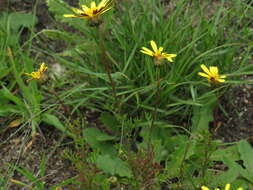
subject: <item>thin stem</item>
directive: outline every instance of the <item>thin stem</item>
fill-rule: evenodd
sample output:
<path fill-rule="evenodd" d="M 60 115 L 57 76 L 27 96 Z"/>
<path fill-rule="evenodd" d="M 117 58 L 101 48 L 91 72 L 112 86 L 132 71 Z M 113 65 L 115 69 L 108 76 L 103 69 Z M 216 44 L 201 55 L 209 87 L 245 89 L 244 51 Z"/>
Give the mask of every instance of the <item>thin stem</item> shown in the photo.
<path fill-rule="evenodd" d="M 110 64 L 107 58 L 105 46 L 104 37 L 105 35 L 104 28 L 103 24 L 100 24 L 98 27 L 99 43 L 100 49 L 102 53 L 101 54 L 101 60 L 103 61 L 104 67 L 106 72 L 112 88 L 112 94 L 114 97 L 115 101 L 115 105 L 117 105 L 117 100 L 116 87 L 115 82 L 112 77 L 111 73 Z"/>
<path fill-rule="evenodd" d="M 157 118 L 157 116 L 158 110 L 157 112 L 159 101 L 160 103 L 160 81 L 161 83 L 160 74 L 160 68 L 158 65 L 156 68 L 156 83 L 157 81 L 156 91 L 155 106 L 155 110 L 153 111 L 151 124 L 150 126 L 148 138 L 148 150 L 151 151 L 151 136 L 153 131 L 154 123 Z"/>

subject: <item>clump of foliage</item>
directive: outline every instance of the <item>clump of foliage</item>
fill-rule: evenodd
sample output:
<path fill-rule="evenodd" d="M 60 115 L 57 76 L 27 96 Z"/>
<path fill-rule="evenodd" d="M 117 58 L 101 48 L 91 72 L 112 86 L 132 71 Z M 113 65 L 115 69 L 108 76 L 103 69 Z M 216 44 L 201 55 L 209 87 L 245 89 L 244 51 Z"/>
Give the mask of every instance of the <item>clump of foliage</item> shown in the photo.
<path fill-rule="evenodd" d="M 158 189 L 165 188 L 183 190 L 213 188 L 230 184 L 234 187 L 253 188 L 252 167 L 253 150 L 247 140 L 227 144 L 213 138 L 213 133 L 209 129 L 211 123 L 213 128 L 217 128 L 216 113 L 222 105 L 221 98 L 232 85 L 250 83 L 240 79 L 242 75 L 253 74 L 250 53 L 252 49 L 250 38 L 250 12 L 253 8 L 243 1 L 235 0 L 229 2 L 221 1 L 216 4 L 211 1 L 198 2 L 183 0 L 176 1 L 138 0 L 113 1 L 107 0 L 89 4 L 80 0 L 80 8 L 74 8 L 61 0 L 47 0 L 47 5 L 57 21 L 65 24 L 65 28 L 71 27 L 75 31 L 62 29 L 60 24 L 59 29 L 45 29 L 30 39 L 42 36 L 51 40 L 64 41 L 65 46 L 61 52 L 43 51 L 64 68 L 66 72 L 40 83 L 40 78 L 48 72 L 54 73 L 50 63 L 46 63 L 48 70 L 41 67 L 38 71 L 28 74 L 35 80 L 25 83 L 22 74 L 33 71 L 29 53 L 24 57 L 23 46 L 16 50 L 8 46 L 3 47 L 4 57 L 12 67 L 8 72 L 14 74 L 12 78 L 8 78 L 8 73 L 1 75 L 4 80 L 0 94 L 0 100 L 3 99 L 5 108 L 0 108 L 1 116 L 15 116 L 12 118 L 22 118 L 23 125 L 31 124 L 33 137 L 40 123 L 44 123 L 55 127 L 73 140 L 73 150 L 65 151 L 62 156 L 71 161 L 79 176 L 50 188 L 59 188 L 71 183 L 76 184 L 82 189 L 104 189 Z M 37 190 L 46 188 L 40 182 L 36 183 L 36 178 L 22 168 L 14 168 L 34 183 Z M 17 66 L 19 60 L 19 52 L 25 60 L 23 66 Z M 16 88 L 22 92 L 17 95 L 12 94 Z M 96 115 L 95 119 L 88 118 L 90 113 Z M 224 165 L 226 169 L 219 169 L 218 165 Z M 213 12 L 207 13 L 211 6 Z"/>

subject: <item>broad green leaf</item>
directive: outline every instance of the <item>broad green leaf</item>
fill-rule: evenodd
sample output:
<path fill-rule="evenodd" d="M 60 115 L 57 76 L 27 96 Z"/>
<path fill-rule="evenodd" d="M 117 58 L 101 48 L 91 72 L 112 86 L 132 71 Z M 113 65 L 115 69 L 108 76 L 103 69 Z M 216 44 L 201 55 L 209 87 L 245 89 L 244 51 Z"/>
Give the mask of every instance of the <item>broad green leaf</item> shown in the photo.
<path fill-rule="evenodd" d="M 192 132 L 195 133 L 197 132 L 198 133 L 204 130 L 205 131 L 209 128 L 209 124 L 212 120 L 213 122 L 213 111 L 216 105 L 216 100 L 217 102 L 215 95 L 213 94 L 207 99 L 205 104 L 201 107 L 194 107 L 192 121 Z"/>
<path fill-rule="evenodd" d="M 27 13 L 17 12 L 15 13 L 11 13 L 10 16 L 10 25 L 13 30 L 17 30 L 21 27 L 31 27 L 35 25 L 38 21 L 37 17 L 35 15 Z"/>
<path fill-rule="evenodd" d="M 16 113 L 19 114 L 23 113 L 23 111 L 20 106 L 16 105 L 1 105 L 0 110 L 0 116 L 4 116 L 3 117 L 7 116 L 12 113 Z"/>
<path fill-rule="evenodd" d="M 241 166 L 240 166 L 235 162 L 231 160 L 230 159 L 230 158 L 225 155 L 222 159 L 223 159 L 224 164 L 229 168 L 229 170 L 225 172 L 223 172 L 216 178 L 217 180 L 212 184 L 221 184 L 232 183 L 240 174 L 240 170 L 242 169 Z"/>
<path fill-rule="evenodd" d="M 224 148 L 220 148 L 213 152 L 211 155 L 210 159 L 213 161 L 222 161 L 224 156 L 224 155 L 229 156 L 230 160 L 235 161 L 240 160 L 240 156 L 238 152 L 237 146 L 231 146 Z"/>
<path fill-rule="evenodd" d="M 104 112 L 102 113 L 100 118 L 104 125 L 112 130 L 112 131 L 117 132 L 119 130 L 118 126 L 119 124 L 116 118 L 116 117 L 111 114 L 107 112 Z"/>
<path fill-rule="evenodd" d="M 87 128 L 83 130 L 83 134 L 84 138 L 89 145 L 94 149 L 96 149 L 105 154 L 116 155 L 117 152 L 112 142 L 108 142 L 114 139 L 114 137 L 110 137 L 109 135 L 105 134 L 96 128 Z"/>
<path fill-rule="evenodd" d="M 243 163 L 247 170 L 251 173 L 253 173 L 253 149 L 249 143 L 245 140 L 241 140 L 238 144 L 238 150 L 241 156 L 241 158 L 243 161 Z"/>
<path fill-rule="evenodd" d="M 122 177 L 132 177 L 132 172 L 129 166 L 126 162 L 124 162 L 120 159 L 116 157 L 113 158 L 109 155 L 100 155 L 97 160 L 96 163 L 97 167 L 104 171 L 104 172 L 108 173 L 112 175 L 118 175 Z"/>

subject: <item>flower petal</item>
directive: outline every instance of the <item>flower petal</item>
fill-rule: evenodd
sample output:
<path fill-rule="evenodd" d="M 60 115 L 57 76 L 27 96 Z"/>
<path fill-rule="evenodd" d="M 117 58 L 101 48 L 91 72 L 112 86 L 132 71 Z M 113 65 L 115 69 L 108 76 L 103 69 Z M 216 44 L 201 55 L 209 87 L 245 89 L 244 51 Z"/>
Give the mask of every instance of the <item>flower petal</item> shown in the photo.
<path fill-rule="evenodd" d="M 156 45 L 155 41 L 151 40 L 150 43 L 152 48 L 155 53 L 158 51 L 157 45 Z"/>
<path fill-rule="evenodd" d="M 152 53 L 142 50 L 139 51 L 150 56 L 153 56 L 153 53 Z"/>
<path fill-rule="evenodd" d="M 90 5 L 90 8 L 93 8 L 91 9 L 96 8 L 96 2 L 94 1 L 92 1 Z"/>
<path fill-rule="evenodd" d="M 226 190 L 230 190 L 230 184 L 226 184 L 225 189 Z"/>
<path fill-rule="evenodd" d="M 85 5 L 81 5 L 83 11 L 87 11 L 89 8 Z"/>
<path fill-rule="evenodd" d="M 159 52 L 162 52 L 164 48 L 163 47 L 159 47 Z"/>
<path fill-rule="evenodd" d="M 214 66 L 211 66 L 209 69 L 211 74 L 215 76 L 218 76 L 218 67 Z"/>
<path fill-rule="evenodd" d="M 203 64 L 200 65 L 200 66 L 204 72 L 208 74 L 208 75 L 212 75 L 211 74 L 208 68 Z"/>
<path fill-rule="evenodd" d="M 205 186 L 201 186 L 201 190 L 211 190 Z"/>
<path fill-rule="evenodd" d="M 228 76 L 224 75 L 220 75 L 219 78 L 226 78 Z"/>
<path fill-rule="evenodd" d="M 108 3 L 108 0 L 102 0 L 98 5 L 98 9 L 101 9 L 102 7 L 106 7 Z"/>
<path fill-rule="evenodd" d="M 74 13 L 78 14 L 82 14 L 83 12 L 83 11 L 79 9 L 72 7 L 74 8 L 71 8 Z"/>
<path fill-rule="evenodd" d="M 215 80 L 219 82 L 221 83 L 225 82 L 225 79 L 221 79 L 219 78 Z M 225 188 L 225 190 L 226 190 L 226 189 Z M 228 188 L 228 190 L 229 190 L 229 189 Z"/>
<path fill-rule="evenodd" d="M 153 52 L 149 49 L 145 47 L 142 47 L 142 48 L 141 52 L 145 51 L 146 53 L 147 54 L 151 56 L 155 55 L 154 54 L 154 52 Z"/>
<path fill-rule="evenodd" d="M 67 18 L 74 18 L 79 17 L 77 15 L 69 14 L 64 14 L 63 16 Z"/>
<path fill-rule="evenodd" d="M 169 62 L 173 62 L 173 59 L 170 57 L 165 57 Z"/>
<path fill-rule="evenodd" d="M 106 12 L 112 8 L 113 7 L 110 7 L 100 12 L 99 13 L 100 15 Z M 101 8 L 101 10 L 102 10 L 102 9 Z"/>
<path fill-rule="evenodd" d="M 205 73 L 201 72 L 198 72 L 198 76 L 199 75 L 206 78 L 210 79 L 211 77 Z"/>

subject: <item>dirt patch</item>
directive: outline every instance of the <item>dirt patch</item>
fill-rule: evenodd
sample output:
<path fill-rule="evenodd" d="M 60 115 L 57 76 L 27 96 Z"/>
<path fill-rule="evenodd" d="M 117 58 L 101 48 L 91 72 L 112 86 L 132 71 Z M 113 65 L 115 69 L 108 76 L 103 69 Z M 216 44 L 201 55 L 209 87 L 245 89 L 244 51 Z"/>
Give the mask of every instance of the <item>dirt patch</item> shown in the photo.
<path fill-rule="evenodd" d="M 220 123 L 216 131 L 216 138 L 218 138 L 225 142 L 233 142 L 238 141 L 242 139 L 247 139 L 253 146 L 253 89 L 252 85 L 239 85 L 232 88 L 226 93 L 226 97 L 223 97 L 221 101 L 222 105 L 224 108 L 225 112 L 220 112 L 219 116 L 217 119 Z"/>
<path fill-rule="evenodd" d="M 21 167 L 30 172 L 39 180 L 40 178 L 45 184 L 46 188 L 50 187 L 70 178 L 76 176 L 76 174 L 73 169 L 71 163 L 65 159 L 61 156 L 66 147 L 61 145 L 63 141 L 62 134 L 53 128 L 47 127 L 38 136 L 37 135 L 31 146 L 30 130 L 22 130 L 22 133 L 14 135 L 11 139 L 7 140 L 8 136 L 9 138 L 11 134 L 14 134 L 17 129 L 11 129 L 7 131 L 0 138 L 0 142 L 7 142 L 0 146 L 0 158 L 1 171 L 7 178 L 7 175 L 11 179 L 19 180 L 29 185 L 33 184 L 31 181 L 27 180 L 25 176 L 21 174 L 16 170 L 12 171 L 9 169 L 13 166 Z M 40 169 L 40 165 L 45 158 L 46 167 L 44 176 L 39 176 Z M 7 190 L 8 189 L 17 190 L 22 187 L 9 183 Z"/>

